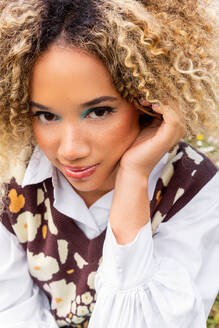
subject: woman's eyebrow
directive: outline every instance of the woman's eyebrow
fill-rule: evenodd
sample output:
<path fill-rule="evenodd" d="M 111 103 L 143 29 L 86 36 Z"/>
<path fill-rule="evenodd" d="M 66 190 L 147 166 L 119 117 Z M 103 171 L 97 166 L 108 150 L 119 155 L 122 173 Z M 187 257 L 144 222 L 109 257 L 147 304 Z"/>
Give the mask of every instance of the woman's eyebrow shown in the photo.
<path fill-rule="evenodd" d="M 119 100 L 115 97 L 109 96 L 101 96 L 103 97 L 96 98 L 90 101 L 86 102 L 82 104 L 80 104 L 80 106 L 81 108 L 90 107 L 98 104 L 103 102 L 110 101 L 114 101 Z"/>
<path fill-rule="evenodd" d="M 37 103 L 33 101 L 31 101 L 30 104 L 31 107 L 35 107 L 43 110 L 49 111 L 53 110 L 52 109 L 48 107 L 41 104 Z"/>
<path fill-rule="evenodd" d="M 93 106 L 103 102 L 110 101 L 116 101 L 117 99 L 116 97 L 108 96 L 102 96 L 81 104 L 79 106 L 80 108 L 84 108 Z M 52 108 L 50 108 L 46 106 L 33 101 L 31 101 L 30 104 L 31 107 L 35 107 L 46 111 L 52 111 Z"/>

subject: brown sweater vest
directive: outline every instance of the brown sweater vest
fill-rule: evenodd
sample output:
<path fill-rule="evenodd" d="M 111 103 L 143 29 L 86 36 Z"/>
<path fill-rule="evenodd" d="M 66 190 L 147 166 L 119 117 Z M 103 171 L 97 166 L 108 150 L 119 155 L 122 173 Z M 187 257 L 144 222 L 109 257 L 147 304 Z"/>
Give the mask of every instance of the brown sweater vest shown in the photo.
<path fill-rule="evenodd" d="M 5 203 L 5 209 L 2 216 L 2 223 L 11 233 L 15 234 L 27 253 L 28 262 L 30 274 L 37 285 L 44 290 L 50 301 L 52 313 L 60 327 L 87 327 L 96 299 L 94 287 L 94 277 L 102 258 L 102 251 L 106 230 L 90 241 L 77 226 L 72 219 L 57 211 L 53 206 L 54 197 L 51 177 L 41 183 L 22 188 L 13 177 L 8 187 L 8 193 Z M 150 205 L 153 235 L 159 223 L 168 221 L 171 217 L 187 204 L 216 173 L 218 169 L 214 165 L 207 157 L 185 143 L 181 141 L 169 154 L 168 161 L 156 185 L 153 197 Z"/>

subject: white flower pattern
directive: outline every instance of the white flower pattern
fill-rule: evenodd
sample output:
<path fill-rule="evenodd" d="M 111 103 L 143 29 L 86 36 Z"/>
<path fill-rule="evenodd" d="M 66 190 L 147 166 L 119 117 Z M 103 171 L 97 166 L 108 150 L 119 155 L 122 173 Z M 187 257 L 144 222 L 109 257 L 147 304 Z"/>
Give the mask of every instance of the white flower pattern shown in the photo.
<path fill-rule="evenodd" d="M 28 264 L 31 275 L 41 281 L 46 281 L 51 279 L 53 275 L 59 271 L 59 266 L 57 260 L 54 258 L 49 256 L 45 256 L 44 253 L 40 253 L 36 255 L 35 255 L 31 252 L 27 250 L 27 254 Z"/>
<path fill-rule="evenodd" d="M 38 188 L 37 191 L 37 205 L 41 205 L 39 204 L 43 203 L 44 199 L 44 191 L 42 189 Z"/>
<path fill-rule="evenodd" d="M 44 285 L 45 290 L 47 290 L 50 294 L 52 298 L 51 306 L 52 310 L 56 310 L 59 317 L 64 317 L 71 313 L 71 309 L 72 303 L 75 299 L 76 293 L 76 286 L 73 282 L 69 283 L 67 283 L 63 278 L 62 280 L 51 282 L 50 284 Z"/>
<path fill-rule="evenodd" d="M 72 303 L 71 311 L 74 315 L 76 312 L 77 305 L 75 301 L 72 302 Z"/>
<path fill-rule="evenodd" d="M 178 188 L 178 189 L 175 196 L 173 203 L 174 205 L 176 201 L 184 194 L 185 190 L 182 188 Z"/>
<path fill-rule="evenodd" d="M 62 327 L 66 325 L 66 321 L 62 320 L 57 320 L 56 322 L 60 328 L 61 327 Z"/>
<path fill-rule="evenodd" d="M 72 319 L 72 322 L 75 324 L 79 324 L 83 322 L 84 320 L 84 318 L 83 317 L 79 317 L 75 315 L 74 315 Z"/>
<path fill-rule="evenodd" d="M 90 292 L 85 292 L 85 293 L 81 295 L 81 299 L 83 303 L 87 305 L 90 304 L 93 300 L 93 298 Z"/>
<path fill-rule="evenodd" d="M 80 301 L 80 296 L 79 294 L 76 298 L 76 303 L 79 304 L 80 304 L 81 300 Z"/>
<path fill-rule="evenodd" d="M 96 274 L 95 270 L 94 272 L 92 272 L 88 275 L 88 279 L 87 284 L 88 285 L 90 289 L 95 289 L 94 284 Z"/>
<path fill-rule="evenodd" d="M 80 316 L 86 316 L 89 312 L 88 308 L 86 307 L 88 306 L 78 306 L 77 311 L 77 315 Z"/>
<path fill-rule="evenodd" d="M 76 252 L 74 255 L 74 258 L 77 264 L 80 269 L 83 269 L 84 266 L 89 264 L 88 263 L 88 262 L 83 259 L 79 254 L 79 253 Z"/>
<path fill-rule="evenodd" d="M 41 215 L 36 213 L 35 217 L 30 211 L 26 211 L 19 215 L 17 219 L 17 223 L 13 225 L 13 228 L 18 238 L 21 243 L 24 243 L 28 241 L 32 241 L 35 239 L 39 226 L 40 228 L 41 222 Z"/>
<path fill-rule="evenodd" d="M 159 225 L 164 219 L 166 215 L 163 215 L 163 217 L 160 211 L 157 211 L 154 216 L 153 219 L 151 226 L 152 228 L 152 232 L 154 233 L 156 229 Z"/>
<path fill-rule="evenodd" d="M 185 150 L 189 158 L 193 160 L 195 164 L 199 165 L 204 159 L 198 152 L 194 150 L 189 146 L 185 148 Z"/>
<path fill-rule="evenodd" d="M 90 309 L 89 307 L 91 313 L 92 313 L 94 309 L 95 303 L 91 303 L 90 305 Z"/>
<path fill-rule="evenodd" d="M 46 208 L 47 209 L 44 217 L 46 218 L 44 219 L 48 221 L 48 225 L 49 229 L 52 234 L 56 235 L 58 234 L 58 230 L 54 223 L 53 218 L 51 213 L 50 202 L 48 198 L 45 200 L 45 204 Z"/>
<path fill-rule="evenodd" d="M 61 263 L 64 264 L 66 262 L 68 254 L 68 242 L 65 240 L 59 240 L 57 241 L 58 247 L 58 251 Z"/>

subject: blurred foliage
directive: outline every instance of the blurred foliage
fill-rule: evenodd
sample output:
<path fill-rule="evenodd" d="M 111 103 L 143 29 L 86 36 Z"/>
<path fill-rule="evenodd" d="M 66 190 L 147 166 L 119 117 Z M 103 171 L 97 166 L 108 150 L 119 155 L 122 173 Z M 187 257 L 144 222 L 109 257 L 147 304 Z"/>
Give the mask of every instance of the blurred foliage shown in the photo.
<path fill-rule="evenodd" d="M 198 150 L 203 153 L 210 158 L 217 167 L 219 167 L 219 140 L 213 137 L 206 137 L 202 134 L 199 135 L 195 137 L 197 138 L 190 139 L 185 141 L 189 143 Z"/>
<path fill-rule="evenodd" d="M 207 321 L 207 327 L 210 328 L 219 328 L 219 293 L 212 308 Z"/>

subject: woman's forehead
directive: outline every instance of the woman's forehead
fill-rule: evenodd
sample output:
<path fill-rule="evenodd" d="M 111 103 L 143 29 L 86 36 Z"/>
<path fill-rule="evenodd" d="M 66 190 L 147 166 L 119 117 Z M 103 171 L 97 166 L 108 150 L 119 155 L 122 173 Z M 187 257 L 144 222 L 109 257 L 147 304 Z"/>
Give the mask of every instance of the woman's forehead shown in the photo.
<path fill-rule="evenodd" d="M 101 61 L 92 55 L 85 54 L 79 49 L 70 49 L 53 46 L 41 56 L 35 64 L 32 72 L 31 83 L 31 93 L 34 98 L 39 96 L 48 98 L 48 93 L 50 93 L 52 98 L 58 96 L 57 92 L 64 98 L 73 98 L 73 96 L 77 95 L 81 102 L 86 102 L 87 99 L 93 99 L 104 95 L 108 95 L 116 97 L 120 96 L 115 89 L 111 81 L 110 75 L 107 69 Z"/>

